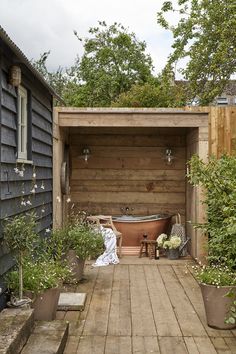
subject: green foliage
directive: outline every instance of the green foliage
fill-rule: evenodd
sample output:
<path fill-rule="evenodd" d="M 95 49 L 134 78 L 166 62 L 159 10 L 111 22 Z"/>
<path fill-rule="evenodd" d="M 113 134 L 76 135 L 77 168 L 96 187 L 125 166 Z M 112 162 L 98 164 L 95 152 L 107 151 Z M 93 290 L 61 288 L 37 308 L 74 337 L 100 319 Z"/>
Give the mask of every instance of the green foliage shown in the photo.
<path fill-rule="evenodd" d="M 221 94 L 225 86 L 231 75 L 235 73 L 236 69 L 236 38 L 234 34 L 236 31 L 236 17 L 235 15 L 236 5 L 234 0 L 217 0 L 213 1 L 199 0 L 178 0 L 177 10 L 173 5 L 174 1 L 165 1 L 162 7 L 162 11 L 158 13 L 158 23 L 164 28 L 171 31 L 174 37 L 173 52 L 169 57 L 166 65 L 167 71 L 173 70 L 177 62 L 181 59 L 186 57 L 188 61 L 186 68 L 181 70 L 185 79 L 189 81 L 189 96 L 191 101 L 197 97 L 201 105 L 208 104 L 217 96 Z M 169 12 L 173 12 L 178 11 L 181 16 L 180 20 L 176 26 L 171 26 L 166 20 L 164 15 Z"/>
<path fill-rule="evenodd" d="M 46 80 L 63 99 L 67 105 L 82 107 L 94 107 L 98 106 L 103 107 L 110 106 L 113 101 L 122 93 L 127 91 L 135 84 L 141 84 L 147 82 L 152 76 L 151 72 L 153 68 L 151 57 L 145 53 L 146 47 L 145 42 L 139 41 L 136 37 L 134 33 L 130 33 L 121 24 L 115 23 L 109 27 L 105 22 L 99 21 L 99 26 L 89 28 L 89 37 L 81 40 L 75 31 L 75 34 L 82 43 L 84 48 L 84 53 L 81 58 L 77 57 L 73 66 L 64 70 L 60 66 L 55 73 L 47 71 L 46 62 L 50 52 L 43 53 L 40 58 L 32 63 L 43 76 Z"/>
<path fill-rule="evenodd" d="M 79 221 L 74 224 L 70 230 L 68 234 L 69 240 L 68 239 L 69 248 L 75 250 L 76 254 L 79 258 L 84 260 L 90 257 L 94 257 L 103 252 L 104 241 L 102 236 L 100 232 L 96 230 L 93 226 L 84 222 Z"/>
<path fill-rule="evenodd" d="M 236 324 L 236 291 L 232 289 L 225 295 L 228 297 L 232 299 L 232 303 L 229 310 L 228 315 L 225 321 L 225 323 L 230 324 Z"/>
<path fill-rule="evenodd" d="M 189 171 L 188 175 L 190 182 L 194 185 L 200 185 L 204 187 L 206 196 L 204 203 L 206 203 L 207 209 L 207 220 L 205 224 L 196 225 L 196 227 L 203 229 L 209 236 L 208 243 L 208 258 L 211 263 L 223 264 L 227 265 L 230 269 L 236 269 L 236 157 L 224 155 L 219 159 L 212 157 L 210 158 L 208 163 L 204 163 L 198 156 L 194 155 L 189 162 Z"/>
<path fill-rule="evenodd" d="M 151 83 L 137 84 L 133 85 L 130 90 L 119 95 L 115 102 L 111 103 L 113 107 L 178 107 L 186 105 L 186 94 L 183 86 L 179 85 L 171 84 L 167 85 L 164 81 L 156 83 L 155 84 Z"/>
<path fill-rule="evenodd" d="M 33 250 L 34 244 L 37 238 L 37 234 L 35 233 L 36 223 L 35 214 L 21 214 L 13 217 L 14 218 L 9 218 L 5 220 L 3 233 L 4 237 L 4 240 L 9 248 L 13 253 L 16 257 L 17 260 L 20 254 L 27 254 Z"/>
<path fill-rule="evenodd" d="M 68 279 L 71 275 L 71 271 L 68 266 L 60 262 L 57 262 L 53 260 L 36 260 L 29 257 L 23 261 L 23 285 L 24 283 L 23 292 L 29 291 L 34 292 L 32 293 L 37 294 L 47 289 L 57 287 L 64 281 L 62 280 Z M 19 291 L 18 287 L 19 281 L 19 274 L 18 270 L 13 270 L 6 275 L 6 281 L 9 289 L 14 293 Z"/>
<path fill-rule="evenodd" d="M 114 101 L 121 93 L 129 90 L 133 84 L 146 82 L 151 76 L 152 65 L 152 61 L 149 55 L 145 54 L 146 45 L 145 42 L 139 41 L 136 37 L 134 33 L 129 33 L 121 24 L 115 23 L 109 26 L 104 22 L 99 21 L 99 26 L 90 28 L 89 33 L 92 37 L 84 39 L 84 53 L 79 63 L 78 77 L 81 83 L 85 83 L 82 92 L 83 100 L 83 104 L 87 106 L 110 106 L 112 101 Z M 88 97 L 85 102 L 85 92 Z"/>
<path fill-rule="evenodd" d="M 70 86 L 73 85 L 74 80 L 73 76 L 75 68 L 74 67 L 66 69 L 63 69 L 63 68 L 59 66 L 55 72 L 49 72 L 46 65 L 47 60 L 49 55 L 50 55 L 50 51 L 40 54 L 40 58 L 37 60 L 33 60 L 32 63 L 33 65 L 43 77 L 47 82 L 63 100 L 68 92 L 68 88 L 70 91 Z"/>
<path fill-rule="evenodd" d="M 218 287 L 221 286 L 236 286 L 236 273 L 231 270 L 226 266 L 216 265 L 212 264 L 214 265 L 207 266 L 203 265 L 204 266 L 193 266 L 194 273 L 198 281 L 204 284 L 213 285 Z"/>

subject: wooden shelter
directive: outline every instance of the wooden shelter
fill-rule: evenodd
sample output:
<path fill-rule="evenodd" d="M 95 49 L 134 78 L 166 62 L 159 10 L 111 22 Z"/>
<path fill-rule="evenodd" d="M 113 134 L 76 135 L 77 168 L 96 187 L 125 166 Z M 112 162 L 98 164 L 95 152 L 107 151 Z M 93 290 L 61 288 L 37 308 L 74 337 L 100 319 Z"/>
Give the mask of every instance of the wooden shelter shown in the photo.
<path fill-rule="evenodd" d="M 193 154 L 198 154 L 203 160 L 207 159 L 209 153 L 215 153 L 218 157 L 223 151 L 235 152 L 236 141 L 235 108 L 203 107 L 188 107 L 183 109 L 121 108 L 55 108 L 54 146 L 54 226 L 61 225 L 67 214 L 69 204 L 65 201 L 69 198 L 77 210 L 84 210 L 92 214 L 104 214 L 119 215 L 127 208 L 135 215 L 147 215 L 161 213 L 175 214 L 180 213 L 183 221 L 186 225 L 187 235 L 191 237 L 190 252 L 193 257 L 200 259 L 205 255 L 204 243 L 205 237 L 199 230 L 194 230 L 192 226 L 188 221 L 199 222 L 204 221 L 204 208 L 201 202 L 203 197 L 200 189 L 191 187 L 186 180 L 186 163 Z M 174 158 L 173 164 L 167 165 L 166 160 L 166 149 L 171 149 Z M 86 158 L 83 154 L 84 148 L 92 154 Z"/>

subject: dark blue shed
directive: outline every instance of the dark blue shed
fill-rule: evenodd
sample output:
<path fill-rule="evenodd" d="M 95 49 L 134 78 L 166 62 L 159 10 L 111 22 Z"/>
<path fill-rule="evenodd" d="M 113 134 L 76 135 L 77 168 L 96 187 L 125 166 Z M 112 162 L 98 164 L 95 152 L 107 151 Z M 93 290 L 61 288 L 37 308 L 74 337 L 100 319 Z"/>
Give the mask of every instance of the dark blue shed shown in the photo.
<path fill-rule="evenodd" d="M 13 259 L 2 242 L 2 226 L 4 218 L 32 209 L 36 211 L 38 219 L 38 231 L 43 234 L 52 224 L 52 158 L 53 148 L 52 144 L 53 114 L 53 100 L 57 95 L 32 65 L 22 52 L 9 37 L 5 31 L 0 26 L 0 182 L 0 297 L 0 309 L 4 306 L 5 297 L 4 293 L 5 289 L 3 279 L 4 275 L 13 264 Z M 20 82 L 16 76 L 21 76 Z"/>

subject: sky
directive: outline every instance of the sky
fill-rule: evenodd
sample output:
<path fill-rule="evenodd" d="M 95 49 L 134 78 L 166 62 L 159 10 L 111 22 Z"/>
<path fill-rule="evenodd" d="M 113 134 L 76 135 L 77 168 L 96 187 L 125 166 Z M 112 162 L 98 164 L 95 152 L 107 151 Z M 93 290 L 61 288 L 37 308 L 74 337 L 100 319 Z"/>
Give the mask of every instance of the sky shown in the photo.
<path fill-rule="evenodd" d="M 157 12 L 160 10 L 163 0 L 79 0 L 0 0 L 0 24 L 5 30 L 18 47 L 22 50 L 29 60 L 34 59 L 38 59 L 42 53 L 50 50 L 50 55 L 47 62 L 47 66 L 49 70 L 56 70 L 59 66 L 64 67 L 70 67 L 74 62 L 77 55 L 81 56 L 83 53 L 83 47 L 73 33 L 75 29 L 78 33 L 79 37 L 89 37 L 88 28 L 98 25 L 98 21 L 105 21 L 109 26 L 115 22 L 121 23 L 124 27 L 129 29 L 129 32 L 134 32 L 138 39 L 147 43 L 147 52 L 151 55 L 155 69 L 155 73 L 160 72 L 163 68 L 167 58 L 171 51 L 172 37 L 170 33 L 160 27 L 157 23 Z M 171 20 L 176 23 L 177 19 L 172 16 Z"/>

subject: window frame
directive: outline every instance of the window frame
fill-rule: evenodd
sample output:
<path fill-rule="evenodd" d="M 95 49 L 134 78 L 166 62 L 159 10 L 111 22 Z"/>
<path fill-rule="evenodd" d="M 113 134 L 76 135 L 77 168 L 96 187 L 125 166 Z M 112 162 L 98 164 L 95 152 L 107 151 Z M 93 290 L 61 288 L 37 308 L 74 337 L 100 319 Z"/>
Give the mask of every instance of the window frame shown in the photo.
<path fill-rule="evenodd" d="M 18 110 L 17 119 L 17 159 L 22 160 L 27 160 L 28 154 L 28 96 L 27 89 L 20 85 L 18 88 L 17 106 Z"/>

